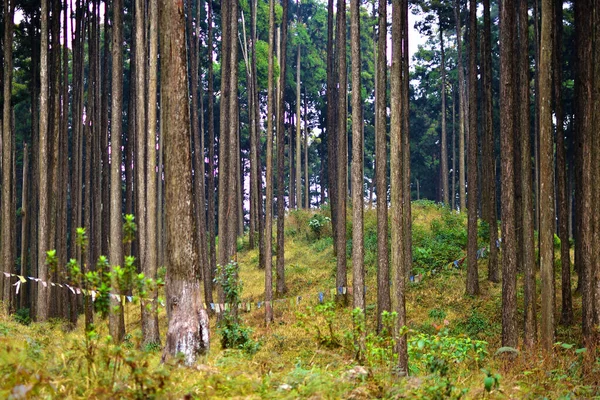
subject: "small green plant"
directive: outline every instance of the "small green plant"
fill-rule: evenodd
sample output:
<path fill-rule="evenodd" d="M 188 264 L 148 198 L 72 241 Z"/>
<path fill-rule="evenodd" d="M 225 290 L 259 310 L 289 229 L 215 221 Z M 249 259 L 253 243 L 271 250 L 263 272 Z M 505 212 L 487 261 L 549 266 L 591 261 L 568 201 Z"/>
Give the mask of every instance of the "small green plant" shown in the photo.
<path fill-rule="evenodd" d="M 239 264 L 233 260 L 224 266 L 219 265 L 215 279 L 215 283 L 221 285 L 225 296 L 225 309 L 222 314 L 217 326 L 218 333 L 221 335 L 221 344 L 224 349 L 239 349 L 249 354 L 255 354 L 261 346 L 251 338 L 252 330 L 248 327 L 244 325 L 239 316 L 238 309 L 238 305 L 240 301 L 243 286 L 239 276 Z"/>
<path fill-rule="evenodd" d="M 501 377 L 500 374 L 492 374 L 492 372 L 486 369 L 480 369 L 482 370 L 480 371 L 484 373 L 484 387 L 485 391 L 489 393 L 493 390 L 498 390 L 500 386 L 500 381 Z"/>
<path fill-rule="evenodd" d="M 13 319 L 17 322 L 24 325 L 30 325 L 31 323 L 30 312 L 29 308 L 19 308 L 13 315 Z"/>
<path fill-rule="evenodd" d="M 331 218 L 321 215 L 323 214 L 316 214 L 309 220 L 308 224 L 311 230 L 315 234 L 316 239 L 320 239 L 323 231 L 326 225 L 331 222 Z"/>
<path fill-rule="evenodd" d="M 307 332 L 315 334 L 315 338 L 318 344 L 330 348 L 336 348 L 341 346 L 341 339 L 340 334 L 335 331 L 334 323 L 336 312 L 336 303 L 329 301 L 314 307 L 307 307 L 307 313 L 296 312 L 298 319 L 298 325 L 305 329 Z"/>
<path fill-rule="evenodd" d="M 437 321 L 440 321 L 446 318 L 447 313 L 443 310 L 438 308 L 434 308 L 429 311 L 429 317 Z"/>

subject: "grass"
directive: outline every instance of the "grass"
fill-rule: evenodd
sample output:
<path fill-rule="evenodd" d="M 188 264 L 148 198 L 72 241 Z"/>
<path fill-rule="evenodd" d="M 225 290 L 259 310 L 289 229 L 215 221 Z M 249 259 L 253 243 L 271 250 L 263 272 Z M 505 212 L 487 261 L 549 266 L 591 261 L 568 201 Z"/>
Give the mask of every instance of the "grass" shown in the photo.
<path fill-rule="evenodd" d="M 367 353 L 362 367 L 354 358 L 351 309 L 318 305 L 318 292 L 324 292 L 325 300 L 330 300 L 329 289 L 335 286 L 335 258 L 332 253 L 330 231 L 326 226 L 319 239 L 307 228 L 310 212 L 295 212 L 286 221 L 285 265 L 288 293 L 274 305 L 275 322 L 267 327 L 263 322 L 264 308 L 241 313 L 245 324 L 253 328 L 252 337 L 261 345 L 255 354 L 220 348 L 213 317 L 211 321 L 211 351 L 193 368 L 184 368 L 176 359 L 163 366 L 160 362 L 161 353 L 155 349 L 139 350 L 140 305 L 126 304 L 127 342 L 113 346 L 106 338 L 108 331 L 104 321 L 96 321 L 98 337 L 86 338 L 82 320 L 72 332 L 60 321 L 24 325 L 11 316 L 0 313 L 0 398 L 103 398 L 246 398 L 250 399 L 425 398 L 586 398 L 598 396 L 598 374 L 600 367 L 597 355 L 579 349 L 580 326 L 558 328 L 555 354 L 545 354 L 539 349 L 524 349 L 512 362 L 494 354 L 501 345 L 501 285 L 488 282 L 485 278 L 487 267 L 485 258 L 479 263 L 481 295 L 475 298 L 465 296 L 465 268 L 442 267 L 436 274 L 427 274 L 421 282 L 407 284 L 407 323 L 413 375 L 406 379 L 395 379 L 389 337 L 372 335 L 368 337 Z M 243 287 L 242 300 L 255 302 L 264 299 L 264 271 L 258 270 L 258 250 L 247 250 L 247 237 L 238 256 Z M 414 203 L 413 223 L 426 233 L 442 220 L 447 211 L 431 203 Z M 367 332 L 375 332 L 376 268 L 367 262 Z M 484 388 L 485 373 L 480 368 L 500 375 L 499 387 L 487 392 Z M 374 233 L 375 210 L 366 210 L 365 231 Z M 474 356 L 474 341 L 484 341 L 485 354 Z M 159 317 L 162 334 L 166 331 L 166 313 L 161 307 Z M 577 318 L 580 313 L 581 299 L 578 295 L 574 299 Z M 522 321 L 522 297 L 519 293 L 519 317 Z"/>

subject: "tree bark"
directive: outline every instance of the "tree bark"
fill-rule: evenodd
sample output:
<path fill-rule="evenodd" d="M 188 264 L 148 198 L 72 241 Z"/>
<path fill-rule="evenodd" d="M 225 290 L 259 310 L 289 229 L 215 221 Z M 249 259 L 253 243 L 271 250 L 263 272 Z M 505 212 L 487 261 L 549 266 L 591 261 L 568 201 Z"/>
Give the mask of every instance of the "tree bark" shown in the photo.
<path fill-rule="evenodd" d="M 46 251 L 48 250 L 49 214 L 48 191 L 48 172 L 47 168 L 48 162 L 48 112 L 49 108 L 48 99 L 48 0 L 41 0 L 41 38 L 40 45 L 41 49 L 40 56 L 40 114 L 38 170 L 39 176 L 38 240 L 38 277 L 43 281 L 48 281 L 48 268 L 45 262 Z M 48 304 L 49 289 L 40 284 L 37 289 L 37 308 L 36 316 L 38 321 L 42 322 L 47 320 L 49 311 Z M 5 141 L 2 146 L 7 146 Z"/>
<path fill-rule="evenodd" d="M 185 28 L 183 2 L 169 0 L 159 0 L 160 20 L 159 26 L 161 55 L 161 93 L 162 115 L 165 122 L 162 132 L 165 136 L 166 227 L 167 235 L 167 277 L 166 288 L 168 328 L 163 356 L 163 361 L 182 352 L 185 364 L 191 366 L 196 362 L 198 354 L 208 352 L 209 340 L 208 315 L 202 305 L 199 280 L 189 279 L 199 271 L 196 238 L 194 234 L 195 226 L 192 205 L 192 177 L 189 129 L 190 121 L 187 90 Z M 236 15 L 236 7 L 232 6 L 232 14 Z"/>
<path fill-rule="evenodd" d="M 468 234 L 467 257 L 467 275 L 466 290 L 467 294 L 473 296 L 479 294 L 479 283 L 477 261 L 477 223 L 478 201 L 478 165 L 477 158 L 478 154 L 477 133 L 477 0 L 469 0 L 469 74 L 468 78 L 469 96 L 469 130 L 470 134 L 468 140 L 468 182 L 469 186 L 468 197 Z"/>
<path fill-rule="evenodd" d="M 516 321 L 516 255 L 515 212 L 514 190 L 515 174 L 513 163 L 514 157 L 515 113 L 514 60 L 514 34 L 516 30 L 515 5 L 513 0 L 505 0 L 501 8 L 500 20 L 502 25 L 500 35 L 500 66 L 501 70 L 500 93 L 501 134 L 502 194 L 502 249 L 503 253 L 502 290 L 502 346 L 516 347 L 518 342 L 518 333 Z"/>
<path fill-rule="evenodd" d="M 405 296 L 404 292 L 405 288 L 404 243 L 402 213 L 402 196 L 403 186 L 402 175 L 403 171 L 402 126 L 402 62 L 401 37 L 403 28 L 401 22 L 401 16 L 404 10 L 408 5 L 405 0 L 395 0 L 392 4 L 392 56 L 391 79 L 391 129 L 390 133 L 391 173 L 390 183 L 391 195 L 391 268 L 393 276 L 393 295 L 394 309 L 397 313 L 397 319 L 395 336 L 396 340 L 396 350 L 398 354 L 398 374 L 404 376 L 408 374 L 407 339 L 405 334 L 400 334 L 399 330 L 406 325 Z"/>
<path fill-rule="evenodd" d="M 571 262 L 569 236 L 569 208 L 570 198 L 568 189 L 564 121 L 564 113 L 562 91 L 563 74 L 562 69 L 562 56 L 563 8 L 563 0 L 555 0 L 554 4 L 555 20 L 555 29 L 553 59 L 554 87 L 556 123 L 556 190 L 558 210 L 558 232 L 561 243 L 561 293 L 562 305 L 560 323 L 569 327 L 573 321 L 573 311 L 571 287 Z"/>
<path fill-rule="evenodd" d="M 593 32 L 593 3 L 588 0 L 574 2 L 575 15 L 576 55 L 575 106 L 576 129 L 579 137 L 577 157 L 580 161 L 580 170 L 575 172 L 579 175 L 579 183 L 577 190 L 579 201 L 577 211 L 578 219 L 576 241 L 580 243 L 576 251 L 576 263 L 580 264 L 580 282 L 582 298 L 582 331 L 583 341 L 586 346 L 592 344 L 593 339 L 593 302 L 592 243 L 593 230 L 592 221 L 592 143 L 593 109 L 592 84 L 593 80 L 592 59 L 593 49 L 591 32 Z"/>
<path fill-rule="evenodd" d="M 28 185 L 29 181 L 28 174 L 29 176 L 29 152 L 27 143 L 24 143 L 23 148 L 23 172 L 22 195 L 22 203 L 21 207 L 22 211 L 21 232 L 21 259 L 20 270 L 19 272 L 21 276 L 27 276 L 27 268 L 29 241 L 28 231 L 29 223 L 29 210 L 30 210 L 28 202 L 29 194 L 29 189 Z M 22 287 L 19 294 L 18 308 L 21 309 L 26 307 L 26 289 Z"/>
<path fill-rule="evenodd" d="M 284 156 L 285 138 L 284 115 L 285 101 L 284 97 L 285 89 L 285 79 L 280 79 L 278 87 L 279 92 L 278 97 L 279 103 L 277 107 L 278 116 L 277 121 L 277 169 L 278 173 L 277 178 L 277 250 L 276 273 L 276 294 L 281 295 L 287 292 L 287 288 L 285 283 L 284 248 L 284 220 L 285 214 L 284 191 Z M 286 72 L 287 36 L 288 28 L 288 0 L 283 0 L 283 10 L 281 34 L 281 42 L 280 77 L 286 77 Z M 267 251 L 267 258 L 269 254 Z"/>
<path fill-rule="evenodd" d="M 216 270 L 216 254 L 215 197 L 215 174 L 214 161 L 215 157 L 214 106 L 214 94 L 213 49 L 213 16 L 212 1 L 208 1 L 208 57 L 208 103 L 207 107 L 208 117 L 208 160 L 208 191 L 207 200 L 208 204 L 207 208 L 208 220 L 209 260 L 211 276 L 211 284 Z"/>
<path fill-rule="evenodd" d="M 542 283 L 541 332 L 542 345 L 546 351 L 550 351 L 554 345 L 555 333 L 554 308 L 555 299 L 554 258 L 554 235 L 555 227 L 554 220 L 555 216 L 554 203 L 554 150 L 552 116 L 552 38 L 553 11 L 552 0 L 542 0 L 541 18 L 540 88 L 540 173 L 540 266 Z"/>
<path fill-rule="evenodd" d="M 296 78 L 296 135 L 295 158 L 296 166 L 295 170 L 296 180 L 296 209 L 302 209 L 302 182 L 301 177 L 302 173 L 301 162 L 301 151 L 302 147 L 301 142 L 301 97 L 300 93 L 301 87 L 300 73 L 301 69 L 301 46 L 299 42 L 297 49 Z M 301 25 L 300 10 L 300 0 L 297 0 L 298 25 Z"/>
<path fill-rule="evenodd" d="M 122 265 L 123 259 L 122 226 L 122 161 L 121 141 L 122 127 L 123 78 L 123 57 L 122 53 L 123 33 L 123 0 L 114 0 L 113 7 L 112 62 L 111 133 L 110 149 L 111 155 L 111 163 L 110 167 L 111 177 L 110 208 L 111 212 L 110 221 L 110 249 L 109 260 L 112 266 Z M 109 314 L 109 330 L 111 335 L 116 342 L 120 342 L 125 335 L 124 318 L 123 312 L 114 311 Z M 119 306 L 115 299 L 111 299 L 111 310 Z M 112 286 L 114 291 L 116 288 L 116 279 L 113 279 Z"/>
<path fill-rule="evenodd" d="M 482 62 L 483 89 L 482 93 L 483 101 L 483 140 L 481 145 L 482 151 L 482 171 L 483 175 L 482 184 L 482 216 L 489 226 L 490 238 L 489 242 L 490 250 L 488 260 L 488 280 L 497 283 L 500 281 L 500 273 L 498 265 L 498 248 L 496 244 L 498 236 L 496 196 L 496 158 L 494 152 L 493 109 L 492 86 L 492 65 L 491 32 L 490 0 L 483 0 L 484 12 L 484 28 L 482 52 Z"/>
<path fill-rule="evenodd" d="M 441 60 L 440 68 L 441 78 L 441 101 L 442 105 L 441 116 L 441 165 L 442 187 L 442 200 L 444 204 L 449 205 L 448 164 L 447 143 L 446 120 L 446 79 L 444 41 L 444 33 L 441 24 L 441 18 L 439 27 Z"/>
<path fill-rule="evenodd" d="M 158 51 L 158 7 L 157 0 L 150 0 L 148 13 L 149 25 L 149 58 L 148 81 L 148 106 L 146 141 L 147 160 L 146 171 L 147 175 L 146 198 L 147 213 L 146 258 L 143 271 L 146 277 L 155 280 L 157 275 L 158 263 L 157 230 L 157 187 L 156 160 L 157 156 L 156 145 L 157 105 Z M 142 329 L 142 345 L 160 344 L 157 303 L 157 292 L 153 291 L 150 295 L 153 300 L 148 305 L 145 301 L 141 301 Z M 204 216 L 204 208 L 201 212 Z M 205 198 L 201 196 L 202 202 Z M 202 225 L 199 229 L 203 229 Z"/>
<path fill-rule="evenodd" d="M 353 293 L 353 307 L 365 310 L 365 293 L 363 289 L 365 282 L 364 257 L 364 200 L 363 187 L 364 167 L 363 163 L 364 153 L 363 121 L 361 91 L 361 61 L 360 38 L 360 0 L 351 0 L 350 6 L 351 24 L 351 57 L 352 91 L 351 95 L 352 107 L 352 162 L 351 166 L 352 184 L 352 206 L 353 214 L 352 237 Z"/>
<path fill-rule="evenodd" d="M 460 212 L 464 212 L 466 208 L 466 200 L 465 171 L 466 166 L 465 161 L 465 138 L 466 122 L 468 111 L 466 108 L 466 96 L 465 81 L 463 65 L 462 48 L 461 38 L 462 32 L 460 16 L 460 4 L 459 0 L 455 0 L 454 10 L 456 23 L 457 51 L 457 56 L 458 60 L 457 64 L 458 72 L 459 94 L 459 164 L 458 168 L 459 172 L 459 186 L 460 208 Z"/>
<path fill-rule="evenodd" d="M 339 291 L 347 285 L 346 231 L 346 209 L 348 173 L 347 168 L 348 164 L 347 145 L 347 82 L 346 27 L 346 0 L 337 0 L 337 42 L 336 51 L 339 91 L 337 101 L 337 145 L 338 149 L 337 160 L 337 191 L 338 195 L 337 214 L 337 232 L 336 236 L 337 246 L 336 290 L 338 300 L 345 304 L 348 298 Z"/>
<path fill-rule="evenodd" d="M 16 252 L 14 239 L 16 236 L 14 229 L 16 224 L 15 207 L 13 192 L 13 163 L 16 134 L 13 132 L 11 99 L 12 93 L 13 65 L 13 38 L 15 5 L 14 0 L 6 0 L 3 7 L 4 15 L 4 39 L 3 43 L 4 57 L 3 98 L 2 143 L 2 243 L 2 271 L 11 273 L 15 273 L 15 256 Z M 14 307 L 10 300 L 12 290 L 10 279 L 2 275 L 3 289 L 2 297 L 8 309 Z"/>
<path fill-rule="evenodd" d="M 274 0 L 269 0 L 269 7 L 268 69 L 267 118 L 266 147 L 266 195 L 265 218 L 265 320 L 268 325 L 273 319 L 271 303 L 273 295 L 272 280 L 272 233 L 273 223 L 272 219 L 273 207 L 273 147 L 273 121 L 275 116 L 274 69 L 274 47 L 275 33 L 274 10 Z"/>
<path fill-rule="evenodd" d="M 516 232 L 519 245 L 517 252 L 521 259 L 521 264 L 524 274 L 524 344 L 529 348 L 536 342 L 537 332 L 536 312 L 535 265 L 533 199 L 532 194 L 533 190 L 531 168 L 532 170 L 530 136 L 530 101 L 529 58 L 528 51 L 529 47 L 528 34 L 529 30 L 527 1 L 520 0 L 518 20 L 519 26 L 519 51 L 515 54 L 519 54 L 518 63 L 518 102 L 520 141 L 520 164 L 521 172 L 520 176 L 515 176 L 517 186 L 520 190 L 521 212 L 515 215 L 516 221 L 520 222 L 521 228 Z"/>

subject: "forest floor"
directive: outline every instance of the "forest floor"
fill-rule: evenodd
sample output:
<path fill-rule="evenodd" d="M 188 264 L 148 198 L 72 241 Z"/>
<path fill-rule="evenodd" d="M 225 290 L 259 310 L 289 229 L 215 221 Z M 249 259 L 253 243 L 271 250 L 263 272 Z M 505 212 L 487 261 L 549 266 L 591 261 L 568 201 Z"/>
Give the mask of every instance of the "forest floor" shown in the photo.
<path fill-rule="evenodd" d="M 367 210 L 365 224 L 367 287 L 366 345 L 361 362 L 357 361 L 351 307 L 343 308 L 333 304 L 331 290 L 335 285 L 335 261 L 327 220 L 319 233 L 307 224 L 317 212 L 326 215 L 328 211 L 294 212 L 286 219 L 285 263 L 288 291 L 282 300 L 274 303 L 275 322 L 267 327 L 264 323 L 264 308 L 256 308 L 264 293 L 264 271 L 258 270 L 258 252 L 247 248 L 247 238 L 238 242 L 240 274 L 243 284 L 242 301 L 252 302 L 251 309 L 240 314 L 244 325 L 251 329 L 251 340 L 240 349 L 222 349 L 215 319 L 211 318 L 211 350 L 194 368 L 183 367 L 175 360 L 162 365 L 159 347 L 139 349 L 140 327 L 140 305 L 126 304 L 127 341 L 117 347 L 109 342 L 106 321 L 96 321 L 95 335 L 85 335 L 82 318 L 74 331 L 67 331 L 62 321 L 24 324 L 24 319 L 0 314 L 0 398 L 263 398 L 359 399 L 374 398 L 591 398 L 599 395 L 600 358 L 579 347 L 580 328 L 559 326 L 554 354 L 544 354 L 540 349 L 520 349 L 519 354 L 509 360 L 501 346 L 501 285 L 487 282 L 487 258 L 479 261 L 481 296 L 465 296 L 465 264 L 456 269 L 451 261 L 464 256 L 466 218 L 432 203 L 416 202 L 413 207 L 415 271 L 422 279 L 406 286 L 410 374 L 408 378 L 395 378 L 390 335 L 375 335 L 376 269 L 376 223 L 374 210 Z M 523 290 L 519 276 L 519 321 L 522 317 Z M 575 321 L 580 315 L 581 298 L 575 294 Z M 166 332 L 166 313 L 160 308 L 161 331 Z M 440 243 L 455 240 L 461 243 L 439 250 Z M 559 291 L 556 304 L 561 305 Z"/>

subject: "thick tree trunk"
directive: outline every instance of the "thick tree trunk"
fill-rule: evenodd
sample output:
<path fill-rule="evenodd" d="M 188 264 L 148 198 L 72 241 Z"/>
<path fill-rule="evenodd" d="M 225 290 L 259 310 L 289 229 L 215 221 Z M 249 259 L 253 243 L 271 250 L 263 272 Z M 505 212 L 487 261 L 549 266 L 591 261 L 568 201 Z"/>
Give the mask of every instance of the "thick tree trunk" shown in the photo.
<path fill-rule="evenodd" d="M 501 7 L 500 19 L 502 26 L 500 34 L 500 67 L 501 71 L 500 92 L 501 137 L 502 193 L 502 249 L 503 253 L 502 290 L 502 346 L 516 347 L 518 342 L 518 332 L 516 320 L 516 267 L 517 261 L 515 227 L 515 209 L 514 190 L 515 174 L 513 162 L 514 158 L 515 113 L 514 60 L 514 34 L 516 30 L 515 5 L 513 0 L 506 0 Z"/>
<path fill-rule="evenodd" d="M 166 296 L 167 300 L 168 328 L 163 356 L 163 361 L 182 352 L 185 365 L 194 365 L 198 355 L 208 351 L 209 341 L 208 315 L 202 305 L 199 280 L 189 279 L 199 270 L 196 238 L 194 234 L 195 226 L 192 205 L 192 177 L 189 130 L 190 122 L 187 91 L 185 25 L 183 3 L 171 0 L 159 0 L 160 22 L 159 26 L 161 55 L 161 94 L 162 116 L 165 122 L 162 132 L 165 136 L 166 227 L 167 235 L 167 269 Z M 237 11 L 234 5 L 231 11 Z"/>
<path fill-rule="evenodd" d="M 30 208 L 28 203 L 29 193 L 28 181 L 29 169 L 29 152 L 27 143 L 24 143 L 23 148 L 23 172 L 22 195 L 22 203 L 21 207 L 22 211 L 21 232 L 21 259 L 20 270 L 19 272 L 21 276 L 27 276 L 27 268 L 29 241 L 28 231 L 29 223 L 29 213 Z M 19 309 L 26 307 L 26 290 L 24 287 L 20 289 L 18 305 Z"/>
<path fill-rule="evenodd" d="M 121 142 L 122 120 L 123 84 L 123 57 L 122 53 L 123 33 L 123 5 L 122 0 L 114 0 L 113 5 L 112 65 L 111 136 L 110 146 L 111 158 L 110 170 L 111 174 L 110 208 L 111 212 L 110 221 L 110 247 L 109 260 L 112 266 L 122 265 L 123 259 L 122 228 L 122 183 L 121 174 L 122 159 Z M 113 311 L 109 317 L 109 326 L 110 334 L 116 342 L 120 342 L 125 335 L 124 318 L 123 312 Z M 118 302 L 111 298 L 111 309 L 118 306 Z M 116 279 L 113 279 L 112 286 L 116 291 Z"/>
<path fill-rule="evenodd" d="M 483 88 L 482 92 L 483 102 L 483 138 L 481 146 L 482 150 L 482 171 L 483 175 L 482 184 L 482 216 L 489 226 L 490 238 L 489 244 L 490 248 L 488 260 L 488 280 L 497 283 L 500 281 L 500 273 L 498 265 L 498 248 L 496 244 L 498 237 L 496 198 L 496 158 L 494 152 L 493 109 L 492 86 L 492 65 L 491 32 L 490 0 L 484 0 L 484 30 L 482 52 L 482 64 Z"/>
<path fill-rule="evenodd" d="M 478 156 L 477 131 L 477 0 L 470 0 L 469 5 L 469 73 L 468 77 L 469 99 L 469 130 L 470 134 L 468 140 L 468 182 L 469 186 L 468 197 L 468 233 L 467 256 L 467 270 L 466 293 L 472 296 L 479 294 L 479 283 L 477 263 L 477 225 L 478 203 L 478 164 L 477 160 Z"/>

